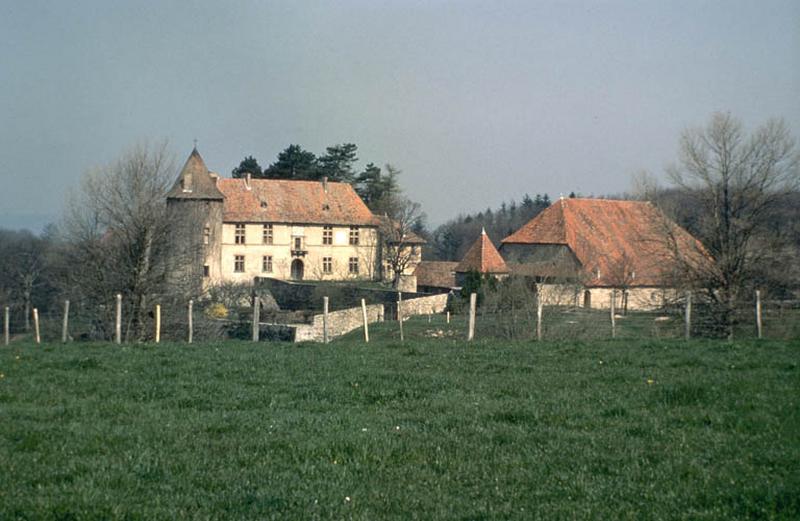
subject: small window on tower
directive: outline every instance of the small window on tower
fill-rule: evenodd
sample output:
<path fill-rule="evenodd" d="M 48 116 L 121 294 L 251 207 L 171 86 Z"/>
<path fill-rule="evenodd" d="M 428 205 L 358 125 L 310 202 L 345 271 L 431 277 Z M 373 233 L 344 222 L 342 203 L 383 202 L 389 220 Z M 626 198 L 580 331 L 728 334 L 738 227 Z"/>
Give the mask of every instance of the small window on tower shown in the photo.
<path fill-rule="evenodd" d="M 208 278 L 210 275 L 210 268 L 208 265 L 204 265 L 203 268 L 203 276 L 204 278 Z"/>
<path fill-rule="evenodd" d="M 211 227 L 207 226 L 204 228 L 203 237 L 203 244 L 207 245 L 210 244 L 210 228 Z"/>

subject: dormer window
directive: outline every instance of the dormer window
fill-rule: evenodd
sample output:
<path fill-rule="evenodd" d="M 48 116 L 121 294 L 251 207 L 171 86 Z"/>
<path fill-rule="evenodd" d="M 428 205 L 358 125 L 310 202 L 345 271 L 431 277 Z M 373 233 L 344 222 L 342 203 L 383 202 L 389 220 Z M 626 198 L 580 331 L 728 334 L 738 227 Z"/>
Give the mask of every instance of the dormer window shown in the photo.
<path fill-rule="evenodd" d="M 329 204 L 325 203 L 324 205 L 323 203 L 323 211 L 329 211 L 330 209 L 330 208 Z"/>
<path fill-rule="evenodd" d="M 267 202 L 262 200 L 260 203 L 260 205 L 262 209 L 266 209 L 268 205 Z"/>

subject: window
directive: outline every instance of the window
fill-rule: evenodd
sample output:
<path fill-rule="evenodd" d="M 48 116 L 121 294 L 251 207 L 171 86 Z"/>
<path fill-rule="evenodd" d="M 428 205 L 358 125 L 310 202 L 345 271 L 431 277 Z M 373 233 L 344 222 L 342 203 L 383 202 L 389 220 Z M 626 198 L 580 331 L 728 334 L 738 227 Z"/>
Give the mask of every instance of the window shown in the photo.
<path fill-rule="evenodd" d="M 273 224 L 263 224 L 262 239 L 263 244 L 267 244 L 269 245 L 273 244 Z"/>
<path fill-rule="evenodd" d="M 245 270 L 245 259 L 244 255 L 235 255 L 234 270 L 234 272 L 239 273 L 243 273 Z"/>
<path fill-rule="evenodd" d="M 358 274 L 359 272 L 359 265 L 358 258 L 356 257 L 350 257 L 349 260 L 349 266 L 348 264 L 350 274 Z"/>
<path fill-rule="evenodd" d="M 245 224 L 235 224 L 235 244 L 245 244 Z"/>
<path fill-rule="evenodd" d="M 327 274 L 331 274 L 332 272 L 332 257 L 323 257 L 322 262 L 323 269 L 323 273 Z"/>
<path fill-rule="evenodd" d="M 352 245 L 358 245 L 359 243 L 359 227 L 357 226 L 350 226 L 349 239 L 349 244 Z"/>
<path fill-rule="evenodd" d="M 295 237 L 294 240 L 294 250 L 298 251 L 302 250 L 302 237 Z"/>
<path fill-rule="evenodd" d="M 262 259 L 262 272 L 269 273 L 273 272 L 273 257 L 271 256 L 263 256 Z"/>
<path fill-rule="evenodd" d="M 211 227 L 207 226 L 204 228 L 203 237 L 203 244 L 206 245 L 210 244 L 210 228 Z"/>
<path fill-rule="evenodd" d="M 204 278 L 208 278 L 210 274 L 210 268 L 208 265 L 204 265 L 203 268 L 203 276 Z"/>
<path fill-rule="evenodd" d="M 323 226 L 323 235 L 322 239 L 323 245 L 333 245 L 333 230 L 332 226 Z"/>

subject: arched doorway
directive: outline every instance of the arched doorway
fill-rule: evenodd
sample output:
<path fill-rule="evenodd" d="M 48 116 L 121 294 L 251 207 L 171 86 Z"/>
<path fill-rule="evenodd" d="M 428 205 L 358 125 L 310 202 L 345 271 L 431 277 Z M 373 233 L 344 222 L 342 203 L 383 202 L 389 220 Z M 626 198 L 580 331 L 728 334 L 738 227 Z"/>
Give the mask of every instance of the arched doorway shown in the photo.
<path fill-rule="evenodd" d="M 583 307 L 586 308 L 591 308 L 591 293 L 588 289 L 584 291 L 583 300 Z"/>
<path fill-rule="evenodd" d="M 304 266 L 303 262 L 299 259 L 295 259 L 291 265 L 291 278 L 295 280 L 302 280 L 304 273 Z"/>

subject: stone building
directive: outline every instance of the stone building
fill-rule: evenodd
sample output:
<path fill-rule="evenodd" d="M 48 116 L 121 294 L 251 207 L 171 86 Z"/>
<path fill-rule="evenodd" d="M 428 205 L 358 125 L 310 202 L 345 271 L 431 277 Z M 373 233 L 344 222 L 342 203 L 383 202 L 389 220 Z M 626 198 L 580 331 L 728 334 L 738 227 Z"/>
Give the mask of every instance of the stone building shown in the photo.
<path fill-rule="evenodd" d="M 612 296 L 617 306 L 634 309 L 651 309 L 665 304 L 674 297 L 686 264 L 700 265 L 708 261 L 707 253 L 699 242 L 648 202 L 570 198 L 557 201 L 511 235 L 503 239 L 499 251 L 514 273 L 534 277 L 540 282 L 540 289 L 549 298 L 561 304 L 581 305 L 593 308 L 609 308 Z"/>
<path fill-rule="evenodd" d="M 176 246 L 180 244 L 197 252 L 185 270 L 202 278 L 204 287 L 222 282 L 252 282 L 255 277 L 271 277 L 286 280 L 381 280 L 383 276 L 381 257 L 380 220 L 374 216 L 349 184 L 334 182 L 239 178 L 223 178 L 209 171 L 199 153 L 194 148 L 167 197 L 168 208 L 173 220 L 194 223 L 183 242 L 176 236 Z"/>

